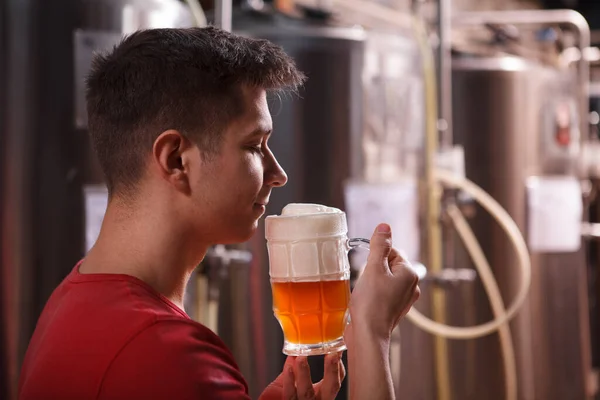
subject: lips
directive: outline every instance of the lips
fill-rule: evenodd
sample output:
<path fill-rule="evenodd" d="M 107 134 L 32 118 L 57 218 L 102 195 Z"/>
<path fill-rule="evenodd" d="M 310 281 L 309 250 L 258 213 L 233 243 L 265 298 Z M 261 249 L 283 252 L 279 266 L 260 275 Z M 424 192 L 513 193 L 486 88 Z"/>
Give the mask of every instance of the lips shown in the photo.
<path fill-rule="evenodd" d="M 269 202 L 270 198 L 270 190 L 261 190 L 262 193 L 257 193 L 257 198 L 255 202 L 256 205 L 266 207 Z"/>
<path fill-rule="evenodd" d="M 269 202 L 269 198 L 267 198 L 262 200 L 258 200 L 254 203 L 257 205 L 264 206 L 266 207 Z"/>

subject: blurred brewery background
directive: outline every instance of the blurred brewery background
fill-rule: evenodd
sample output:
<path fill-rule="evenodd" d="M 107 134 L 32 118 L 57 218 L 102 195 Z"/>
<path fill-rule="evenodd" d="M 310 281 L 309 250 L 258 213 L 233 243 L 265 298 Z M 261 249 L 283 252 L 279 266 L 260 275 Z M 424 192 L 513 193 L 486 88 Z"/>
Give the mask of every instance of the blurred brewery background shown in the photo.
<path fill-rule="evenodd" d="M 394 333 L 390 355 L 395 388 L 400 398 L 430 400 L 570 400 L 599 399 L 600 343 L 600 185 L 600 2 L 589 0 L 303 0 L 299 1 L 95 0 L 0 0 L 0 399 L 15 399 L 21 362 L 38 317 L 49 295 L 94 243 L 107 204 L 106 189 L 87 137 L 84 82 L 94 52 L 110 48 L 124 35 L 140 28 L 216 25 L 240 34 L 268 39 L 284 47 L 310 79 L 298 95 L 270 99 L 275 132 L 270 145 L 289 176 L 289 184 L 273 192 L 267 214 L 276 214 L 289 202 L 314 202 L 342 208 L 347 212 L 351 236 L 368 236 L 377 222 L 388 221 L 395 231 L 395 244 L 427 270 L 419 303 Z M 285 360 L 281 330 L 273 314 L 263 225 L 250 242 L 235 246 L 214 246 L 189 283 L 186 313 L 218 333 L 233 352 L 255 398 L 278 375 Z M 359 275 L 365 258 L 352 254 L 353 280 Z M 310 362 L 316 380 L 323 371 L 320 358 Z M 337 398 L 347 399 L 347 380 Z"/>

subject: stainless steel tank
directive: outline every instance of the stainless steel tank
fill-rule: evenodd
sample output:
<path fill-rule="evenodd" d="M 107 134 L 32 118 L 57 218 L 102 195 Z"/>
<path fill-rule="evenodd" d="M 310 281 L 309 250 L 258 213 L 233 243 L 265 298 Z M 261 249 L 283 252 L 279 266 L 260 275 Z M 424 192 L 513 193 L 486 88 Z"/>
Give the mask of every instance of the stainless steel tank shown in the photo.
<path fill-rule="evenodd" d="M 589 238 L 590 244 L 588 270 L 591 336 L 592 358 L 592 367 L 595 373 L 596 383 L 600 380 L 600 333 L 600 248 L 597 234 Z M 590 134 L 591 144 L 597 147 L 600 143 L 600 87 L 598 84 L 597 77 L 592 79 L 592 84 L 590 90 Z M 596 189 L 590 193 L 588 204 L 589 208 L 589 221 L 596 224 L 600 223 L 600 198 L 597 193 L 597 189 L 600 185 L 600 176 L 598 169 L 594 168 L 590 174 L 592 187 Z M 594 156 L 595 165 L 600 160 Z M 591 71 L 597 70 L 597 66 Z"/>
<path fill-rule="evenodd" d="M 0 169 L 1 243 L 1 266 L 0 293 L 2 301 L 1 344 L 0 383 L 6 382 L 0 389 L 0 397 L 10 399 L 16 397 L 16 387 L 21 361 L 38 317 L 49 295 L 85 253 L 86 209 L 84 190 L 89 184 L 102 184 L 102 178 L 90 149 L 87 135 L 82 78 L 87 71 L 93 51 L 105 49 L 117 43 L 121 35 L 143 27 L 192 26 L 192 20 L 186 8 L 177 0 L 78 0 L 55 2 L 39 0 L 2 1 L 3 44 L 2 51 L 3 67 L 1 79 L 3 89 Z"/>
<path fill-rule="evenodd" d="M 572 73 L 521 58 L 505 55 L 471 55 L 454 55 L 452 67 L 454 142 L 464 146 L 466 175 L 485 190 L 507 210 L 524 234 L 528 238 L 528 195 L 526 184 L 531 176 L 575 176 L 579 144 L 576 80 Z M 533 277 L 528 301 L 510 325 L 517 361 L 518 398 L 524 400 L 587 399 L 590 347 L 585 254 L 581 246 L 578 251 L 546 252 L 532 251 Z M 504 380 L 498 336 L 494 334 L 477 340 L 449 342 L 452 399 L 505 399 Z M 470 221 L 497 279 L 505 304 L 509 304 L 516 293 L 519 276 L 516 257 L 505 235 L 483 209 L 479 209 Z M 468 301 L 450 293 L 447 310 L 450 325 L 473 325 L 492 319 L 488 298 L 478 282 Z M 462 250 L 457 250 L 456 258 L 447 262 L 463 267 L 471 263 Z M 569 121 L 565 125 L 560 121 L 563 117 Z"/>

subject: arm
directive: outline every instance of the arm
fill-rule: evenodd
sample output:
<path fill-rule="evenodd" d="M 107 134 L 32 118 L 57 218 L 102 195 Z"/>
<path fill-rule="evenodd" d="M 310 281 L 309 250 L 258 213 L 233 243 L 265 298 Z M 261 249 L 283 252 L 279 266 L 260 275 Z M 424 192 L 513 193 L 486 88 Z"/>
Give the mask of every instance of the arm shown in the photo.
<path fill-rule="evenodd" d="M 370 400 L 374 399 L 389 400 L 395 399 L 389 359 L 389 350 L 392 331 L 419 296 L 418 278 L 409 263 L 392 247 L 391 230 L 388 225 L 383 224 L 378 226 L 372 237 L 367 264 L 352 293 L 350 304 L 351 323 L 346 330 L 345 339 L 348 349 L 350 400 Z"/>
<path fill-rule="evenodd" d="M 389 349 L 390 343 L 389 339 L 376 337 L 369 327 L 364 324 L 354 322 L 348 327 L 345 339 L 348 348 L 349 390 L 351 400 L 374 399 L 386 400 L 395 398 L 389 360 Z"/>
<path fill-rule="evenodd" d="M 207 329 L 190 321 L 174 319 L 155 322 L 140 332 L 123 347 L 108 367 L 100 387 L 97 399 L 112 399 L 117 400 L 139 398 L 172 398 L 180 400 L 209 398 L 249 400 L 246 384 L 230 353 L 215 335 Z"/>

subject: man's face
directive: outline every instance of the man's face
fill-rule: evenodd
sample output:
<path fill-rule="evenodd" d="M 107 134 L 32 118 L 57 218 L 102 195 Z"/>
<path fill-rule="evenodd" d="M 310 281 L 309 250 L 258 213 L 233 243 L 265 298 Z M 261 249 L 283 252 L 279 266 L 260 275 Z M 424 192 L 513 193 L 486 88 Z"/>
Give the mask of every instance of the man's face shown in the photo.
<path fill-rule="evenodd" d="M 272 121 L 264 90 L 245 88 L 243 92 L 244 100 L 244 112 L 242 116 L 231 123 L 224 133 L 219 151 L 201 162 L 202 170 L 191 182 L 192 200 L 199 216 L 198 223 L 199 234 L 212 240 L 216 243 L 233 243 L 247 241 L 256 230 L 259 218 L 263 216 L 272 188 L 285 185 L 287 177 L 268 147 L 268 141 L 272 128 Z"/>

